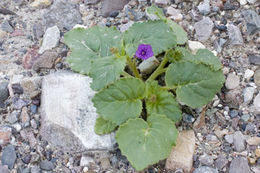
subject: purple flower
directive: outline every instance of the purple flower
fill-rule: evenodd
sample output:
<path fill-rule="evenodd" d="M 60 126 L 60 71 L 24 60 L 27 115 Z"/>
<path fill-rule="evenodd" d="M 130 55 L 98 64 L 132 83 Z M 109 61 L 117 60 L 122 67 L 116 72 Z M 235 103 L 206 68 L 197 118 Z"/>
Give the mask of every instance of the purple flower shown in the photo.
<path fill-rule="evenodd" d="M 137 51 L 136 52 L 135 56 L 141 59 L 145 60 L 153 56 L 154 55 L 151 45 L 147 44 L 140 44 L 138 47 Z"/>

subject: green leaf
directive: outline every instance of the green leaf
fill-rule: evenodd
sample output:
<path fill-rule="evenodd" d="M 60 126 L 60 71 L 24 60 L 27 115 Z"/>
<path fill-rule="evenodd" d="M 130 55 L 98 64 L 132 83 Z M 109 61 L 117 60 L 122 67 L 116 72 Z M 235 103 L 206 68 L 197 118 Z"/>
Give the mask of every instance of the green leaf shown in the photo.
<path fill-rule="evenodd" d="M 91 86 L 92 89 L 97 91 L 103 88 L 109 84 L 114 82 L 115 80 L 119 79 L 120 75 L 123 71 L 125 67 L 126 63 L 126 57 L 122 57 L 110 56 L 108 57 L 100 58 L 96 60 L 93 62 L 92 67 L 90 71 L 90 77 L 94 78 L 93 79 Z"/>
<path fill-rule="evenodd" d="M 163 18 L 167 18 L 164 16 L 163 9 L 159 8 L 153 4 L 149 7 L 147 8 L 146 9 L 146 13 L 151 14 L 149 15 L 154 15 L 162 19 Z"/>
<path fill-rule="evenodd" d="M 150 114 L 154 114 L 154 113 L 166 115 L 167 117 L 176 122 L 178 122 L 181 120 L 182 116 L 181 111 L 178 104 L 172 94 L 165 90 L 164 90 L 158 85 L 156 81 L 152 81 L 147 83 L 147 90 L 146 103 L 147 113 Z"/>
<path fill-rule="evenodd" d="M 92 66 L 93 60 L 103 57 L 109 56 L 111 55 L 110 48 L 114 47 L 119 48 L 120 44 L 120 32 L 114 27 L 110 27 L 110 28 L 98 26 L 95 26 L 87 29 L 81 28 L 77 28 L 72 30 L 65 34 L 64 39 L 64 43 L 69 47 L 71 51 L 71 55 L 67 59 L 70 65 L 71 69 L 77 72 L 84 74 L 88 74 Z"/>
<path fill-rule="evenodd" d="M 118 125 L 119 125 L 124 122 L 130 118 L 134 118 L 138 117 L 141 113 L 142 109 L 142 104 L 141 99 L 143 99 L 145 95 L 145 85 L 140 79 L 134 78 L 124 78 L 114 82 L 114 83 L 110 85 L 106 88 L 97 93 L 92 100 L 97 110 L 97 113 L 105 119 L 110 121 Z"/>
<path fill-rule="evenodd" d="M 202 64 L 196 64 L 189 62 L 176 62 L 178 63 L 172 64 L 167 68 L 165 79 L 167 86 L 176 90 L 177 99 L 180 101 L 193 108 L 197 108 L 201 107 L 206 104 L 213 99 L 215 95 L 221 88 L 224 82 L 224 77 L 221 70 L 217 71 L 214 71 L 209 67 Z"/>
<path fill-rule="evenodd" d="M 170 48 L 173 48 L 176 44 L 176 37 L 171 30 L 171 28 L 161 20 L 156 20 L 158 21 L 149 21 L 140 23 L 136 23 L 131 26 L 129 30 L 128 30 L 124 33 L 123 38 L 124 40 L 126 53 L 131 57 L 133 57 L 140 43 L 141 44 L 150 44 L 152 47 L 155 56 Z"/>
<path fill-rule="evenodd" d="M 173 122 L 164 115 L 159 115 L 155 114 L 148 117 L 147 122 L 140 118 L 128 120 L 126 123 L 121 125 L 116 133 L 116 140 L 123 155 L 125 155 L 135 169 L 139 171 L 145 168 L 150 165 L 157 163 L 160 160 L 164 159 L 168 157 L 172 149 L 173 145 L 175 145 L 177 140 L 178 132 Z"/>
<path fill-rule="evenodd" d="M 220 59 L 217 57 L 210 51 L 206 49 L 199 49 L 195 55 L 191 54 L 186 54 L 183 58 L 183 60 L 190 61 L 196 63 L 201 63 L 210 66 L 213 70 L 217 71 L 221 69 L 222 67 L 222 65 Z"/>
<path fill-rule="evenodd" d="M 188 40 L 187 33 L 182 27 L 170 19 L 167 19 L 166 23 L 171 27 L 173 32 L 176 36 L 177 40 L 177 44 L 181 45 L 185 44 Z"/>
<path fill-rule="evenodd" d="M 107 134 L 113 132 L 116 128 L 118 126 L 110 121 L 103 119 L 105 118 L 99 117 L 96 120 L 95 129 L 94 129 L 96 134 L 102 135 Z"/>

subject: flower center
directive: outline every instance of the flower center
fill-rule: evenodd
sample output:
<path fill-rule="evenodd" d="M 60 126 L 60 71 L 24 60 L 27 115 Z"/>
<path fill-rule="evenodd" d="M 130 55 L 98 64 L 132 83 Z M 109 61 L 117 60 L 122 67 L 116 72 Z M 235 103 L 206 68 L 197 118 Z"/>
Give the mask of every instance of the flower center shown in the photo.
<path fill-rule="evenodd" d="M 146 51 L 142 50 L 141 55 L 146 55 Z"/>

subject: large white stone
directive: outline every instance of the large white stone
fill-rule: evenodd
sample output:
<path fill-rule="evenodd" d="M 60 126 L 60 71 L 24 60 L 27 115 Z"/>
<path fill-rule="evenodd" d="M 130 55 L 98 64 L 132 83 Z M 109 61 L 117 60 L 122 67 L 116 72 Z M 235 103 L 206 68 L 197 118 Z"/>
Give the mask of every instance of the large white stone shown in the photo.
<path fill-rule="evenodd" d="M 41 111 L 42 121 L 41 134 L 43 138 L 56 147 L 66 151 L 76 152 L 92 150 L 112 150 L 115 143 L 114 134 L 101 136 L 95 134 L 94 127 L 97 116 L 96 110 L 91 100 L 95 93 L 90 87 L 91 78 L 79 74 L 68 72 L 58 72 L 44 77 L 42 84 Z"/>

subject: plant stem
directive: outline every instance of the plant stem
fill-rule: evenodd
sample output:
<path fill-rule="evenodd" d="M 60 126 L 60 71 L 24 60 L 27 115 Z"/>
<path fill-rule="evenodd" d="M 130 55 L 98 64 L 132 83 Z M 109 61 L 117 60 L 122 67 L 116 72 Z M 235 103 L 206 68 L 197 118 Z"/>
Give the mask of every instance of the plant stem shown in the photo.
<path fill-rule="evenodd" d="M 165 55 L 160 65 L 159 66 L 152 74 L 147 80 L 147 81 L 156 79 L 158 76 L 166 71 L 166 68 L 163 67 L 167 64 L 168 60 L 168 59 Z"/>
<path fill-rule="evenodd" d="M 121 73 L 124 77 L 132 77 L 130 74 L 124 71 Z"/>
<path fill-rule="evenodd" d="M 136 67 L 135 62 L 134 64 L 128 55 L 127 57 L 127 62 L 129 67 L 134 74 L 134 76 L 140 79 L 141 79 L 141 77 Z"/>

